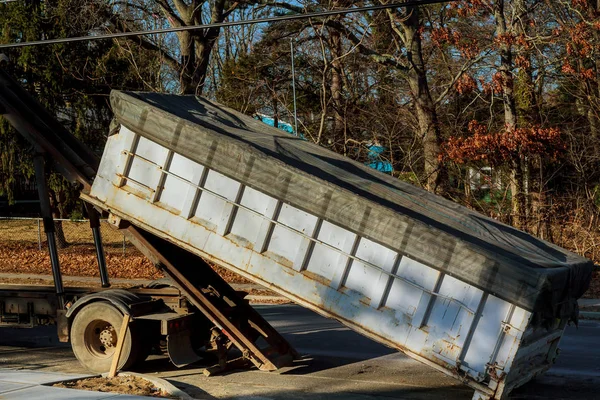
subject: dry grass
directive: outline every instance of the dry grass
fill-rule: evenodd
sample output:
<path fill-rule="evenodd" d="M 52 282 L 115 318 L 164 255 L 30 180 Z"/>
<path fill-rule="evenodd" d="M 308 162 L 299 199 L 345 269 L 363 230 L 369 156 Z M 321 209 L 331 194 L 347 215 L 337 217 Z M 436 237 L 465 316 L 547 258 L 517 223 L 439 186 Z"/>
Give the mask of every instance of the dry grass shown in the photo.
<path fill-rule="evenodd" d="M 24 219 L 22 220 L 0 220 L 0 241 L 4 242 L 37 243 L 41 239 L 43 243 L 45 239 L 44 227 L 42 222 L 34 219 Z M 67 242 L 71 244 L 89 244 L 93 243 L 92 232 L 87 222 L 67 221 L 62 221 L 62 228 Z M 123 243 L 123 234 L 120 232 L 110 227 L 109 223 L 103 222 L 101 225 L 101 232 L 104 245 L 108 247 L 122 247 Z"/>
<path fill-rule="evenodd" d="M 28 220 L 0 220 L 0 241 L 13 241 L 38 242 L 38 227 L 36 221 Z"/>

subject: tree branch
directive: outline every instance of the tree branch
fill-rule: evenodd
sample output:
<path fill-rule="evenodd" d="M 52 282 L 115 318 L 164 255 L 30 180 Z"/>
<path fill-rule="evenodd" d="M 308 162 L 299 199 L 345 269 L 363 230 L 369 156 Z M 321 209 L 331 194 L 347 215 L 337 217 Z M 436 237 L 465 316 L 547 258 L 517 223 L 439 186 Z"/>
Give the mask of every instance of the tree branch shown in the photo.
<path fill-rule="evenodd" d="M 283 2 L 264 0 L 249 0 L 244 3 L 251 5 L 255 5 L 270 6 L 283 8 L 298 13 L 304 13 L 307 11 L 305 8 L 297 6 Z"/>
<path fill-rule="evenodd" d="M 127 37 L 125 40 L 138 45 L 144 49 L 154 52 L 160 55 L 165 61 L 169 66 L 177 71 L 181 71 L 181 64 L 174 58 L 164 49 L 158 45 L 153 43 L 145 38 L 143 37 Z M 120 32 L 131 32 L 131 31 L 124 22 L 117 15 L 113 14 L 107 19 L 112 25 L 115 31 Z"/>
<path fill-rule="evenodd" d="M 436 105 L 443 101 L 453 87 L 466 71 L 470 69 L 473 65 L 482 60 L 488 53 L 484 53 L 466 63 L 462 66 L 460 71 L 455 75 L 449 84 L 446 88 L 434 102 Z"/>
<path fill-rule="evenodd" d="M 400 62 L 394 57 L 388 54 L 382 54 L 364 45 L 361 38 L 359 38 L 338 21 L 328 20 L 323 23 L 329 27 L 335 29 L 341 33 L 358 49 L 360 53 L 368 57 L 373 61 L 379 64 L 389 66 L 403 72 L 408 72 L 409 68 Z"/>
<path fill-rule="evenodd" d="M 179 27 L 185 24 L 182 20 L 175 12 L 171 7 L 166 0 L 156 0 L 156 2 L 162 10 L 168 20 L 173 27 Z"/>

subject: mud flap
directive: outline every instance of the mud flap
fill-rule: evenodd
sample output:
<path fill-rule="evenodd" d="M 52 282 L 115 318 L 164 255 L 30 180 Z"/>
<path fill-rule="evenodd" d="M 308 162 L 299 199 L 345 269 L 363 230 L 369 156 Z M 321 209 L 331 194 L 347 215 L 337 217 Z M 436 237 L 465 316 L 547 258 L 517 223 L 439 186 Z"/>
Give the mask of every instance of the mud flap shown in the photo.
<path fill-rule="evenodd" d="M 169 358 L 174 365 L 178 367 L 183 367 L 203 359 L 197 355 L 192 346 L 191 341 L 191 332 L 187 329 L 167 335 L 167 350 Z"/>
<path fill-rule="evenodd" d="M 69 320 L 66 314 L 66 310 L 62 310 L 58 309 L 57 312 L 56 321 L 59 341 L 65 343 L 69 341 Z"/>

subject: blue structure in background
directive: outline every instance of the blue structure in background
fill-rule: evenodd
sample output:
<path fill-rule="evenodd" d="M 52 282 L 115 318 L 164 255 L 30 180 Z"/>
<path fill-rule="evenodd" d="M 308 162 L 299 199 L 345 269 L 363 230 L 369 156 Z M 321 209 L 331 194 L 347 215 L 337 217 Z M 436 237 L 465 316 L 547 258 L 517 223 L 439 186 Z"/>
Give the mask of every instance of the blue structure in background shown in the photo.
<path fill-rule="evenodd" d="M 367 156 L 369 160 L 365 165 L 382 172 L 391 174 L 393 172 L 393 168 L 391 163 L 382 159 L 382 155 L 386 149 L 385 147 L 376 144 L 367 145 L 368 152 Z"/>
<path fill-rule="evenodd" d="M 382 159 L 382 154 L 385 152 L 386 148 L 382 146 L 374 144 L 367 145 L 368 152 L 367 156 L 369 160 L 365 165 L 382 172 L 390 174 L 394 171 L 391 163 Z M 293 124 L 279 120 L 277 128 L 291 134 L 299 137 L 304 140 L 306 140 L 303 134 L 295 134 Z M 273 127 L 275 122 L 274 118 L 263 114 L 256 114 L 254 118 L 268 125 Z"/>
<path fill-rule="evenodd" d="M 295 134 L 292 124 L 280 120 L 279 119 L 277 128 L 291 134 Z M 275 121 L 273 117 L 271 117 L 261 114 L 256 114 L 254 119 L 257 119 L 268 125 L 273 127 Z"/>

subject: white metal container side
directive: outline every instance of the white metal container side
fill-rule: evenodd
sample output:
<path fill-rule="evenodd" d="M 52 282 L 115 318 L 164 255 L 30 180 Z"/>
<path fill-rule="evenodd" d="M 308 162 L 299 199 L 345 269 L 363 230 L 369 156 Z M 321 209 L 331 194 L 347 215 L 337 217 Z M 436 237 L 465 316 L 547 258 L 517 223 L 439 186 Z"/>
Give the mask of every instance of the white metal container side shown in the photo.
<path fill-rule="evenodd" d="M 326 316 L 335 318 L 350 327 L 380 342 L 403 351 L 409 355 L 469 384 L 480 398 L 501 398 L 507 394 L 512 368 L 525 332 L 547 338 L 553 334 L 559 338 L 564 326 L 542 334 L 529 328 L 531 313 L 429 266 L 420 263 L 368 239 L 269 196 L 193 161 L 121 127 L 119 133 L 109 137 L 97 176 L 87 200 L 98 203 L 115 214 L 162 237 L 167 237 L 189 250 L 272 289 Z M 533 354 L 547 354 L 554 342 L 545 346 L 539 342 Z M 525 363 L 531 364 L 533 358 L 526 356 L 519 360 L 520 374 Z M 541 372 L 549 367 L 547 356 L 536 368 Z"/>

